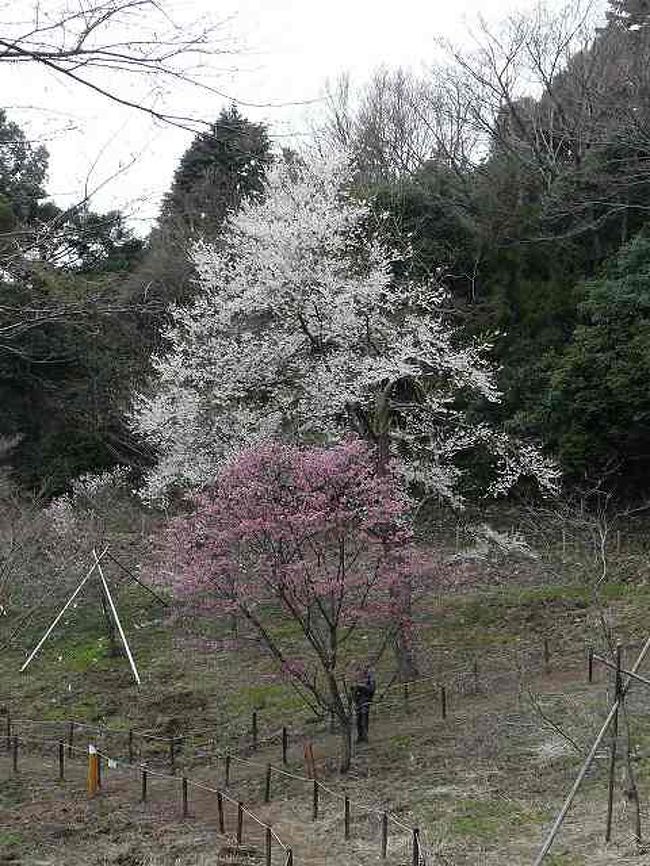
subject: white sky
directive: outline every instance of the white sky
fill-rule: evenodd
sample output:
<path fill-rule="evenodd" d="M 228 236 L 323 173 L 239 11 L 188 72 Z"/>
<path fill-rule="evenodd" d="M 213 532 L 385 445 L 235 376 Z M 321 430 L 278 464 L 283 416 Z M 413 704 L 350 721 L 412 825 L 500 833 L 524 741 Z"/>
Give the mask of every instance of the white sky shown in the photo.
<path fill-rule="evenodd" d="M 435 39 L 440 36 L 467 43 L 469 26 L 475 25 L 479 12 L 489 21 L 497 21 L 515 9 L 530 9 L 537 0 L 379 0 L 163 0 L 163 4 L 189 19 L 205 16 L 216 20 L 230 18 L 224 26 L 225 42 L 240 49 L 235 55 L 215 59 L 209 82 L 239 100 L 242 112 L 249 118 L 268 122 L 280 142 L 283 136 L 307 135 L 319 105 L 252 109 L 243 104 L 300 102 L 322 98 L 325 81 L 347 70 L 356 81 L 362 81 L 380 64 L 421 69 L 435 59 Z M 126 208 L 136 225 L 144 231 L 157 211 L 159 199 L 169 185 L 177 160 L 193 138 L 190 133 L 156 123 L 134 111 L 117 106 L 54 77 L 53 73 L 33 67 L 0 65 L 0 86 L 9 115 L 27 129 L 32 138 L 44 141 L 50 153 L 49 191 L 63 207 L 81 199 L 84 188 L 105 184 L 92 199 L 94 209 Z M 211 120 L 227 102 L 205 91 L 171 91 L 163 100 L 166 109 L 192 112 Z M 14 0 L 14 10 L 22 4 L 27 18 L 34 0 Z M 133 165 L 109 183 L 108 178 L 133 160 Z M 141 96 L 142 84 L 132 85 L 131 97 Z M 41 6 L 54 5 L 58 0 L 41 0 Z"/>

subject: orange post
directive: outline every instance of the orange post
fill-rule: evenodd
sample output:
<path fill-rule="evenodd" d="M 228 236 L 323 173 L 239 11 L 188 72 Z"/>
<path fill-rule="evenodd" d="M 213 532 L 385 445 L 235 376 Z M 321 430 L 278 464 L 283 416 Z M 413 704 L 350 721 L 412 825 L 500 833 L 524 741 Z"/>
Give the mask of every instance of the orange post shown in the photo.
<path fill-rule="evenodd" d="M 88 763 L 87 786 L 89 796 L 93 796 L 98 792 L 99 786 L 99 757 L 95 746 L 90 744 L 88 748 Z"/>

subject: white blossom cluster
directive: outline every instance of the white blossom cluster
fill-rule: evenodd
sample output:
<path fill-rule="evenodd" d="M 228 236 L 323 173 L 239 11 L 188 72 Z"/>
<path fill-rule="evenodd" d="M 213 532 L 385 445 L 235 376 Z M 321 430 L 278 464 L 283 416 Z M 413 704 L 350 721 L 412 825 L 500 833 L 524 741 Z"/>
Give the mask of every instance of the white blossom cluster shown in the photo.
<path fill-rule="evenodd" d="M 148 477 L 147 497 L 162 498 L 171 486 L 203 486 L 213 479 L 223 461 L 243 447 L 277 435 L 296 435 L 315 441 L 332 440 L 354 427 L 372 438 L 387 435 L 391 452 L 401 459 L 405 474 L 445 500 L 455 500 L 461 476 L 453 458 L 478 445 L 487 445 L 496 454 L 496 476 L 491 492 L 504 492 L 523 474 L 537 476 L 543 488 L 553 487 L 556 472 L 531 446 L 517 447 L 499 432 L 469 422 L 457 406 L 459 394 L 474 394 L 493 402 L 499 399 L 493 371 L 485 359 L 485 346 L 461 344 L 443 312 L 445 293 L 438 284 L 422 285 L 394 279 L 395 254 L 367 230 L 373 219 L 370 204 L 357 202 L 346 192 L 350 179 L 346 161 L 321 159 L 308 164 L 278 160 L 268 176 L 266 195 L 260 200 L 245 202 L 215 245 L 200 244 L 193 253 L 201 291 L 190 307 L 172 309 L 173 325 L 165 335 L 171 350 L 154 360 L 155 375 L 148 392 L 137 395 L 131 417 L 134 427 L 157 447 L 161 459 Z"/>
<path fill-rule="evenodd" d="M 63 536 L 74 533 L 77 529 L 80 516 L 94 515 L 100 499 L 112 495 L 117 491 L 128 487 L 130 472 L 127 467 L 118 466 L 102 473 L 87 473 L 72 481 L 70 493 L 64 494 L 53 499 L 44 510 L 45 517 L 56 534 Z"/>

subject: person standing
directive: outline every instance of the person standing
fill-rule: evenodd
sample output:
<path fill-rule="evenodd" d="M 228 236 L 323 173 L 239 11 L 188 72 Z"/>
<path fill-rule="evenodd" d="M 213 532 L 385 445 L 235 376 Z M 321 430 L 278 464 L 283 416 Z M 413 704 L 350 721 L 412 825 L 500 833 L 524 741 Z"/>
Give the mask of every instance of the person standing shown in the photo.
<path fill-rule="evenodd" d="M 361 671 L 358 679 L 353 687 L 352 692 L 356 710 L 357 732 L 357 742 L 361 743 L 368 742 L 369 720 L 369 715 L 370 705 L 373 699 L 375 693 L 376 687 L 375 677 L 371 669 L 367 667 Z"/>

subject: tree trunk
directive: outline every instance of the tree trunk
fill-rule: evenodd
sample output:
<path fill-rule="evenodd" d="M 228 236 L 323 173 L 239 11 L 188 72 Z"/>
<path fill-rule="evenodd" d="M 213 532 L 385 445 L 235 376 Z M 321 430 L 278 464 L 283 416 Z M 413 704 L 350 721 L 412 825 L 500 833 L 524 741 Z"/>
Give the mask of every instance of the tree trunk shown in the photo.
<path fill-rule="evenodd" d="M 340 726 L 341 744 L 341 754 L 340 773 L 346 773 L 349 771 L 351 765 L 352 747 L 352 718 L 339 719 Z"/>

